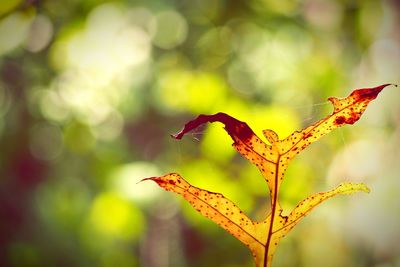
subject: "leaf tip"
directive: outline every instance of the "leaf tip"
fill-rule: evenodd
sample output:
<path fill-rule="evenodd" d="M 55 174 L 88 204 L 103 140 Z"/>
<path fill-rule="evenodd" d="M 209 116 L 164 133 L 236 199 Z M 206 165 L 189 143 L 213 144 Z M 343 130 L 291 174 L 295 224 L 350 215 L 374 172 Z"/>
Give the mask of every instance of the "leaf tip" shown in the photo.
<path fill-rule="evenodd" d="M 169 190 L 167 189 L 174 186 L 178 183 L 181 183 L 181 176 L 177 173 L 171 173 L 158 177 L 151 177 L 142 179 L 140 182 L 150 180 L 156 182 L 159 186 L 165 188 L 163 189 Z"/>
<path fill-rule="evenodd" d="M 170 134 L 171 137 L 178 140 L 182 139 L 183 133 L 182 135 L 182 131 L 179 132 L 174 134 Z"/>
<path fill-rule="evenodd" d="M 264 131 L 263 129 L 263 134 L 266 139 L 272 144 L 273 144 L 279 141 L 279 137 L 277 133 L 274 131 L 270 129 L 265 129 Z"/>
<path fill-rule="evenodd" d="M 156 181 L 157 177 L 147 177 L 149 178 L 144 178 L 137 182 L 137 184 L 138 184 L 145 181 L 151 180 L 152 181 Z"/>
<path fill-rule="evenodd" d="M 371 191 L 369 187 L 368 187 L 364 184 L 362 184 L 362 189 L 360 189 L 366 193 L 370 193 Z"/>
<path fill-rule="evenodd" d="M 353 193 L 362 191 L 366 193 L 370 193 L 370 189 L 363 183 L 350 183 L 346 182 L 341 184 L 337 187 L 341 190 L 338 190 L 343 194 L 351 194 Z"/>
<path fill-rule="evenodd" d="M 191 130 L 192 129 L 186 129 L 186 124 L 185 127 L 182 128 L 179 132 L 172 134 L 170 134 L 171 137 L 178 140 L 182 139 L 182 138 L 187 132 Z"/>

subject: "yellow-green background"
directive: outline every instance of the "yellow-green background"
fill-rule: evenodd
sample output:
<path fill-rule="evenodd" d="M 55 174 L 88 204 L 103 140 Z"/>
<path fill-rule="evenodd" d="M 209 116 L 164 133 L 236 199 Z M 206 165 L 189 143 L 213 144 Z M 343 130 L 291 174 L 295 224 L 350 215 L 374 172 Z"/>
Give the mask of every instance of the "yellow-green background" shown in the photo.
<path fill-rule="evenodd" d="M 346 97 L 353 89 L 400 81 L 400 8 L 398 1 L 346 0 L 257 0 L 239 1 L 207 0 L 55 1 L 32 1 L 2 0 L 0 4 L 0 266 L 10 267 L 17 266 L 210 267 L 253 266 L 250 253 L 240 242 L 197 213 L 179 197 L 164 191 L 151 182 L 137 183 L 143 178 L 178 171 L 193 185 L 222 193 L 236 203 L 255 220 L 266 216 L 268 199 L 266 185 L 256 169 L 238 155 L 231 146 L 231 141 L 219 124 L 197 130 L 180 141 L 172 140 L 169 135 L 179 130 L 185 122 L 200 113 L 226 112 L 247 122 L 259 136 L 264 128 L 274 129 L 282 137 L 311 123 L 331 112 L 328 96 Z M 400 149 L 400 89 L 391 87 L 381 93 L 357 124 L 338 129 L 302 153 L 289 167 L 279 198 L 288 211 L 299 201 L 314 192 L 331 189 L 343 180 L 367 183 L 373 191 L 369 194 L 358 194 L 329 200 L 304 219 L 282 242 L 274 259 L 274 266 L 335 267 L 389 267 L 400 266 Z"/>

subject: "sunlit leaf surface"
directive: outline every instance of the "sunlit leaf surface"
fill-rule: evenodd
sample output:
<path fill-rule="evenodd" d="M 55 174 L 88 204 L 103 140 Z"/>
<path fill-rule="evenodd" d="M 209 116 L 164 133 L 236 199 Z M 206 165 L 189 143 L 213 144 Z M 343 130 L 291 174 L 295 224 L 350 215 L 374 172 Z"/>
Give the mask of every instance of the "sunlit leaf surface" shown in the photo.
<path fill-rule="evenodd" d="M 369 192 L 367 186 L 363 184 L 343 183 L 332 190 L 315 194 L 304 199 L 286 216 L 279 203 L 279 189 L 289 162 L 306 147 L 334 129 L 347 124 L 353 124 L 358 121 L 370 102 L 375 99 L 380 92 L 390 84 L 385 84 L 378 87 L 354 90 L 348 97 L 339 99 L 334 97 L 329 98 L 334 108 L 333 113 L 300 131 L 296 131 L 283 139 L 279 139 L 278 135 L 272 130 L 264 130 L 263 133 L 268 142 L 266 143 L 258 137 L 246 123 L 238 120 L 224 113 L 219 113 L 212 115 L 201 115 L 186 124 L 182 130 L 172 137 L 180 140 L 185 134 L 208 122 L 220 122 L 224 124 L 226 131 L 234 141 L 233 145 L 238 152 L 258 168 L 267 182 L 271 197 L 271 211 L 263 221 L 257 222 L 250 219 L 231 201 L 220 194 L 201 189 L 191 185 L 178 174 L 173 173 L 158 177 L 154 177 L 143 179 L 154 181 L 165 190 L 172 191 L 181 195 L 198 211 L 204 216 L 212 220 L 250 248 L 257 266 L 271 266 L 274 253 L 280 240 L 306 215 L 315 207 L 327 199 L 339 194 L 349 194 L 360 191 Z"/>

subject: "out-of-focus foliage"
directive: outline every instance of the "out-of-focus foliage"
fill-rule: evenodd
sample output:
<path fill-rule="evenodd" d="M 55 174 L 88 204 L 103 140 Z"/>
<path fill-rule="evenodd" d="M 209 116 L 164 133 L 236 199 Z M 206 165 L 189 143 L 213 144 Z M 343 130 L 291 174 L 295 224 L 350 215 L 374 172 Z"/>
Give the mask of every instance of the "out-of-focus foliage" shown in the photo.
<path fill-rule="evenodd" d="M 400 82 L 400 9 L 397 1 L 260 0 L 242 1 L 203 0 L 183 1 L 31 1 L 3 0 L 0 7 L 0 266 L 190 266 L 252 266 L 251 256 L 240 243 L 205 219 L 200 220 L 191 207 L 162 192 L 155 186 L 136 183 L 141 179 L 175 169 L 197 186 L 222 193 L 235 202 L 255 219 L 263 218 L 267 200 L 263 184 L 256 169 L 240 158 L 226 145 L 230 142 L 218 125 L 196 132 L 179 144 L 170 138 L 171 127 L 178 131 L 183 122 L 200 113 L 225 112 L 247 122 L 258 134 L 265 128 L 275 128 L 281 137 L 317 119 L 331 108 L 325 98 L 332 95 L 346 95 L 353 88 L 370 87 L 389 82 Z M 283 241 L 275 258 L 275 266 L 398 266 L 400 262 L 400 234 L 399 164 L 400 130 L 399 89 L 386 90 L 380 102 L 373 103 L 358 124 L 349 131 L 345 128 L 316 144 L 292 163 L 282 187 L 282 205 L 291 208 L 306 195 L 329 188 L 343 180 L 368 183 L 372 191 L 370 195 L 358 195 L 334 205 L 326 204 L 307 218 L 307 227 L 300 225 Z"/>

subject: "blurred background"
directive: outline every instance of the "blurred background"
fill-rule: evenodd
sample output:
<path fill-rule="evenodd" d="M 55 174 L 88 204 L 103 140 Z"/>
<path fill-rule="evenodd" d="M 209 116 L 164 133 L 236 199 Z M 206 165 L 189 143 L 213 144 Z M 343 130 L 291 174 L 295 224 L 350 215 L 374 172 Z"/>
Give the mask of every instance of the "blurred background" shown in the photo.
<path fill-rule="evenodd" d="M 201 113 L 225 112 L 247 122 L 259 136 L 263 129 L 275 129 L 281 138 L 331 113 L 330 96 L 346 97 L 353 89 L 400 82 L 400 5 L 398 1 L 263 0 L 236 1 L 218 0 L 163 1 L 159 0 L 83 1 L 1 0 L 0 5 L 0 266 L 91 266 L 148 267 L 253 266 L 251 254 L 241 243 L 213 223 L 197 213 L 179 197 L 164 191 L 151 182 L 137 183 L 143 178 L 177 171 L 195 186 L 223 193 L 254 219 L 261 220 L 268 212 L 267 187 L 257 169 L 238 155 L 231 146 L 232 142 L 219 124 L 198 129 L 181 141 L 172 140 L 169 135 L 180 130 L 184 123 Z M 306 218 L 282 241 L 274 258 L 274 266 L 377 267 L 400 267 L 400 164 L 400 90 L 390 86 L 373 102 L 357 124 L 338 129 L 311 146 L 292 162 L 287 172 L 280 196 L 283 207 L 289 210 L 309 194 L 331 189 L 342 181 L 366 182 L 372 193 L 333 198 L 320 206 Z"/>

